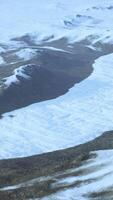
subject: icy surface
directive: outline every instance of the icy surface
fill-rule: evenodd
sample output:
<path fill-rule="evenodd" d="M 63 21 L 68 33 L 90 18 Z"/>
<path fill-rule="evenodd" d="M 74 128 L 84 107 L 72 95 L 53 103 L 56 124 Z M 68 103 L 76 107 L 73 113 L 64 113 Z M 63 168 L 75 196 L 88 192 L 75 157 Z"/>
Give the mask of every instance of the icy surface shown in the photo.
<path fill-rule="evenodd" d="M 88 78 L 80 83 L 70 90 L 67 94 L 56 99 L 44 102 L 34 104 L 22 109 L 5 114 L 4 118 L 0 120 L 0 157 L 3 158 L 11 157 L 26 156 L 39 153 L 51 151 L 77 145 L 93 139 L 101 134 L 105 131 L 112 130 L 113 128 L 112 117 L 113 119 L 113 90 L 112 92 L 113 84 L 113 54 L 111 54 L 97 59 L 94 65 L 94 71 L 92 75 Z M 10 114 L 15 116 L 12 118 L 9 117 Z"/>

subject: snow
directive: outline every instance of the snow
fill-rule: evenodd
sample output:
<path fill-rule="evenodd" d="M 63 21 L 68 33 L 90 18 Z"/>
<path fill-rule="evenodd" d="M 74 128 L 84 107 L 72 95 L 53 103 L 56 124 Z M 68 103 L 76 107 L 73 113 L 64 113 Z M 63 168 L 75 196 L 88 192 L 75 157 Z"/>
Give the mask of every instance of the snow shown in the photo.
<path fill-rule="evenodd" d="M 24 182 L 20 183 L 16 185 L 7 186 L 2 188 L 0 188 L 0 191 L 14 190 L 22 187 L 26 187 L 27 185 L 27 187 L 32 186 L 36 183 L 47 181 L 52 180 L 50 179 L 54 178 L 54 176 L 44 176 L 36 178 L 26 181 L 27 182 Z"/>
<path fill-rule="evenodd" d="M 26 61 L 31 59 L 37 55 L 37 54 L 36 50 L 28 48 L 24 49 L 22 49 L 15 54 L 17 56 L 21 59 L 25 60 Z"/>
<path fill-rule="evenodd" d="M 97 48 L 92 45 L 86 45 L 87 48 L 88 46 L 88 48 L 93 50 L 96 51 L 101 51 L 101 50 Z"/>
<path fill-rule="evenodd" d="M 110 151 L 104 151 L 94 152 L 97 154 L 97 158 L 90 161 L 92 162 L 86 167 L 89 169 L 89 173 L 85 175 L 76 176 L 74 177 L 64 178 L 64 179 L 57 182 L 56 185 L 57 187 L 60 183 L 60 186 L 73 184 L 77 182 L 78 181 L 93 180 L 93 181 L 83 184 L 83 183 L 79 186 L 72 189 L 68 189 L 57 193 L 50 196 L 46 198 L 41 198 L 44 200 L 51 199 L 51 200 L 55 199 L 60 200 L 66 199 L 64 200 L 71 199 L 76 200 L 79 198 L 82 200 L 84 200 L 88 198 L 83 195 L 87 195 L 94 192 L 99 192 L 103 191 L 108 188 L 113 186 L 113 181 L 112 183 L 113 177 L 113 171 L 112 167 L 113 161 L 113 150 L 108 150 Z M 94 172 L 90 172 L 91 164 L 93 165 L 91 166 L 96 166 Z M 100 167 L 100 169 L 96 171 L 96 167 Z M 83 165 L 83 170 L 85 166 L 86 165 Z M 100 180 L 99 178 L 100 176 Z M 78 169 L 79 171 L 79 168 Z M 55 185 L 54 186 L 55 188 Z"/>
<path fill-rule="evenodd" d="M 27 182 L 20 183 L 17 185 L 8 186 L 1 188 L 0 187 L 0 191 L 14 190 L 23 187 L 28 187 L 43 181 L 44 182 L 45 181 L 54 180 L 53 184 L 52 181 L 51 182 L 50 188 L 52 189 L 61 188 L 60 192 L 57 192 L 53 194 L 48 196 L 49 197 L 40 198 L 40 200 L 55 200 L 53 199 L 60 200 L 70 200 L 68 199 L 78 200 L 78 198 L 81 200 L 88 200 L 87 195 L 88 195 L 94 192 L 99 193 L 99 192 L 103 192 L 109 189 L 109 188 L 113 188 L 113 150 L 102 150 L 100 151 L 90 152 L 91 155 L 96 154 L 96 157 L 93 157 L 86 162 L 81 165 L 80 167 L 66 170 L 66 171 L 54 174 L 53 176 L 41 177 L 27 181 Z M 69 188 L 68 187 L 69 185 L 69 187 L 74 184 L 75 184 L 75 187 Z M 67 189 L 63 190 L 62 188 L 66 185 Z M 38 200 L 38 199 L 39 198 L 35 199 Z"/>
<path fill-rule="evenodd" d="M 113 88 L 113 54 L 111 54 L 97 59 L 93 65 L 94 71 L 90 77 L 80 83 L 75 85 L 67 94 L 53 100 L 34 104 L 24 108 L 4 114 L 4 117 L 0 121 L 0 159 L 27 156 L 74 146 L 91 140 L 102 134 L 104 131 L 113 130 Z M 37 55 L 37 51 L 35 49 L 25 48 L 26 42 L 10 40 L 27 34 L 37 44 L 47 40 L 51 41 L 66 37 L 68 38 L 69 44 L 86 39 L 86 38 L 90 41 L 87 47 L 93 50 L 100 50 L 95 48 L 95 43 L 99 41 L 106 43 L 113 43 L 113 29 L 112 25 L 113 19 L 113 0 L 81 0 L 77 1 L 73 0 L 69 1 L 65 0 L 34 0 L 30 1 L 26 0 L 18 0 L 20 1 L 8 0 L 6 1 L 0 0 L 0 66 L 2 66 L 5 62 L 1 54 L 7 50 L 17 50 L 16 56 L 20 59 L 27 61 Z M 81 166 L 77 170 L 95 167 L 95 171 L 80 176 L 67 178 L 57 181 L 57 185 L 69 185 L 74 183 L 77 181 L 85 181 L 94 179 L 94 181 L 88 182 L 72 189 L 69 189 L 52 195 L 47 198 L 43 198 L 43 200 L 55 200 L 53 199 L 62 200 L 64 199 L 83 200 L 87 199 L 84 195 L 94 192 L 100 192 L 105 190 L 110 187 L 113 187 L 113 150 L 111 150 L 94 152 L 98 155 L 85 165 Z M 11 76 L 4 79 L 6 87 L 9 87 L 12 83 L 19 84 L 19 76 L 27 79 L 31 78 L 25 74 L 25 66 L 22 66 L 14 71 Z M 63 52 L 64 50 L 53 47 L 45 46 L 42 48 Z M 22 186 L 21 185 L 11 186 L 3 189 L 14 189 Z M 58 187 L 54 183 L 52 187 Z M 6 50 L 3 48 L 5 43 Z M 13 119 L 10 115 L 14 116 Z"/>
<path fill-rule="evenodd" d="M 0 56 L 0 65 L 4 64 L 5 63 L 3 58 L 4 57 Z"/>
<path fill-rule="evenodd" d="M 1 157 L 5 157 L 25 156 L 43 152 L 52 151 L 57 149 L 64 148 L 79 144 L 90 140 L 98 136 L 104 131 L 109 130 L 113 128 L 112 121 L 112 88 L 113 84 L 112 77 L 113 72 L 112 68 L 112 64 L 113 54 L 98 59 L 94 65 L 95 71 L 88 79 L 75 86 L 68 94 L 57 99 L 37 104 L 12 112 L 15 117 L 10 119 L 6 113 L 5 117 L 0 122 L 0 130 L 1 134 L 0 143 L 2 151 L 0 153 Z M 71 0 L 71 2 L 64 0 L 61 1 L 57 0 L 41 0 L 43 1 L 35 0 L 31 1 L 23 0 L 18 1 L 10 0 L 5 1 L 1 0 L 0 7 L 0 42 L 4 42 L 12 48 L 21 47 L 25 45 L 25 43 L 20 43 L 17 41 L 9 41 L 9 39 L 27 34 L 31 36 L 37 43 L 45 39 L 50 38 L 50 40 L 54 40 L 58 38 L 68 37 L 70 43 L 72 42 L 81 40 L 87 37 L 91 43 L 87 47 L 94 49 L 94 43 L 100 40 L 104 42 L 110 42 L 113 38 L 113 29 L 111 25 L 113 20 L 112 9 L 108 9 L 113 3 L 111 0 L 88 0 L 76 2 L 75 0 Z M 8 86 L 13 83 L 19 84 L 18 75 L 26 78 L 30 78 L 24 73 L 24 69 L 20 67 L 14 71 L 13 75 L 5 79 L 5 85 Z M 26 60 L 32 59 L 36 55 L 36 51 L 28 48 L 24 48 L 15 54 L 21 59 Z M 48 48 L 52 50 L 60 50 L 53 47 L 46 46 L 43 48 Z M 0 64 L 3 64 L 3 58 L 0 56 Z M 0 48 L 1 53 L 3 49 Z M 61 48 L 60 51 L 64 51 Z"/>
<path fill-rule="evenodd" d="M 5 49 L 1 47 L 0 48 L 0 53 L 6 52 L 5 51 Z"/>
<path fill-rule="evenodd" d="M 18 76 L 21 77 L 23 77 L 25 79 L 30 79 L 30 76 L 26 75 L 25 73 L 25 69 L 27 66 L 28 65 L 23 65 L 25 66 L 22 66 L 14 70 L 13 75 L 10 76 L 3 79 L 4 81 L 5 86 L 8 87 L 12 84 L 15 83 L 15 84 L 19 84 L 20 80 L 19 82 Z"/>
<path fill-rule="evenodd" d="M 44 49 L 46 49 L 56 51 L 68 53 L 71 53 L 68 51 L 64 50 L 60 48 L 56 48 L 51 46 L 44 46 L 40 48 Z M 37 47 L 39 48 L 41 47 L 39 47 Z"/>
<path fill-rule="evenodd" d="M 24 108 L 5 114 L 4 117 L 0 121 L 0 131 L 1 135 L 0 140 L 0 145 L 1 149 L 0 154 L 0 158 L 16 157 L 25 156 L 46 152 L 69 147 L 74 146 L 78 144 L 86 142 L 95 138 L 100 135 L 105 131 L 112 130 L 113 128 L 112 117 L 113 119 L 113 94 L 112 90 L 113 86 L 113 68 L 112 66 L 113 54 L 109 54 L 111 55 L 104 56 L 96 60 L 93 66 L 94 67 L 94 71 L 90 77 L 80 83 L 75 85 L 67 94 L 60 97 L 56 99 L 34 104 Z M 14 117 L 10 119 L 9 115 L 13 115 Z"/>
<path fill-rule="evenodd" d="M 15 0 L 6 0 L 8 1 L 1 0 L 0 5 L 0 42 L 8 42 L 10 38 L 18 37 L 22 36 L 26 34 L 30 34 L 36 38 L 37 42 L 51 36 L 54 36 L 54 39 L 63 37 L 67 37 L 71 39 L 71 41 L 76 40 L 80 40 L 92 34 L 94 35 L 98 35 L 100 39 L 110 36 L 109 40 L 112 39 L 113 29 L 111 25 L 113 20 L 112 9 L 107 9 L 113 5 L 113 0 L 78 0 L 80 1 L 71 0 L 71 3 L 66 0 L 58 1 L 60 0 L 42 0 L 41 2 L 38 0 L 33 0 L 28 2 L 27 0 L 13 1 Z M 65 20 L 70 20 L 71 18 L 73 23 L 74 21 L 74 26 L 70 27 L 66 27 L 64 23 Z M 79 15 L 84 15 L 81 17 L 76 17 Z M 92 8 L 95 6 L 97 9 Z"/>
<path fill-rule="evenodd" d="M 69 177 L 63 179 L 56 182 L 56 186 L 60 185 L 61 186 L 67 185 L 68 186 L 77 182 L 78 181 L 82 181 L 89 180 L 89 182 L 84 183 L 84 182 L 78 186 L 71 189 L 63 190 L 54 194 L 49 196 L 50 197 L 41 198 L 41 200 L 55 200 L 53 199 L 60 200 L 67 200 L 71 199 L 76 200 L 80 199 L 81 200 L 85 200 L 90 199 L 86 196 L 94 192 L 102 192 L 108 189 L 113 187 L 113 150 L 105 150 L 103 151 L 92 152 L 97 154 L 97 157 L 93 159 L 89 162 L 89 166 L 88 163 L 86 167 L 88 169 L 89 173 L 82 175 L 82 174 L 77 176 Z M 93 168 L 90 167 L 95 167 L 95 171 L 89 171 Z M 84 164 L 82 168 L 85 169 L 85 165 Z M 54 186 L 55 188 L 55 184 L 53 184 Z M 76 169 L 79 170 L 79 169 L 80 168 Z"/>

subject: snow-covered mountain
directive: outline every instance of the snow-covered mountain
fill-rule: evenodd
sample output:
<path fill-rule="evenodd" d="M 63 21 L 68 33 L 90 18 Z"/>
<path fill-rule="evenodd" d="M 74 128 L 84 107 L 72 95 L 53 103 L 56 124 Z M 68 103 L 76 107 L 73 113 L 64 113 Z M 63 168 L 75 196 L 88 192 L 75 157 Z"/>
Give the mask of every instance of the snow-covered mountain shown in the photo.
<path fill-rule="evenodd" d="M 13 83 L 18 84 L 19 81 L 29 80 L 31 77 L 26 70 L 30 67 L 29 63 L 42 52 L 44 48 L 53 51 L 65 52 L 66 46 L 65 48 L 60 45 L 59 49 L 51 45 L 47 46 L 50 41 L 55 41 L 61 38 L 67 37 L 68 41 L 67 46 L 68 50 L 67 53 L 73 54 L 72 48 L 74 43 L 79 41 L 93 51 L 102 51 L 101 47 L 103 43 L 112 44 L 112 37 L 113 33 L 112 22 L 113 2 L 109 0 L 104 1 L 100 0 L 92 0 L 94 1 L 85 0 L 85 3 L 81 0 L 77 2 L 73 0 L 69 2 L 65 0 L 60 1 L 56 0 L 29 1 L 23 0 L 16 2 L 12 0 L 4 1 L 1 0 L 0 13 L 0 38 L 1 44 L 0 55 L 1 73 L 3 77 L 2 84 L 9 86 Z M 90 77 L 74 87 L 65 95 L 57 99 L 31 105 L 25 108 L 14 111 L 10 113 L 6 114 L 4 118 L 0 120 L 0 130 L 1 134 L 0 141 L 1 150 L 0 155 L 1 158 L 30 155 L 48 151 L 52 151 L 61 148 L 65 148 L 85 142 L 94 138 L 108 130 L 113 129 L 112 120 L 112 84 L 113 86 L 112 76 L 113 72 L 112 65 L 113 54 L 104 56 L 95 61 L 94 66 L 94 72 Z M 48 43 L 47 45 L 42 45 L 43 49 L 37 50 L 34 48 L 44 43 Z M 9 69 L 8 73 L 3 73 L 6 69 Z M 112 52 L 112 46 L 107 48 L 111 48 L 110 52 Z M 28 38 L 31 43 L 27 42 Z M 9 116 L 15 116 L 10 118 Z"/>
<path fill-rule="evenodd" d="M 73 0 L 31 0 L 21 0 L 17 1 L 11 0 L 0 0 L 0 159 L 28 156 L 63 149 L 87 142 L 97 137 L 106 131 L 113 130 L 113 73 L 113 28 L 112 24 L 113 18 L 113 0 L 81 0 L 77 1 Z M 62 196 L 66 199 L 85 199 L 86 193 L 103 192 L 107 187 L 111 192 L 112 180 L 108 178 L 112 175 L 112 150 L 96 151 L 97 157 L 93 159 L 86 167 L 99 166 L 99 170 L 97 170 L 84 176 L 72 177 L 70 179 L 62 180 L 56 183 L 61 185 L 75 182 L 82 179 L 91 179 L 96 178 L 96 181 L 82 185 L 78 188 L 67 190 L 51 196 L 49 198 L 63 200 Z M 101 174 L 102 178 L 98 178 Z M 43 199 L 48 200 L 49 197 Z"/>
<path fill-rule="evenodd" d="M 1 149 L 0 154 L 1 158 L 13 157 L 18 156 L 26 156 L 44 152 L 46 152 L 69 147 L 91 140 L 103 133 L 105 131 L 112 130 L 113 128 L 112 119 L 113 115 L 112 111 L 113 105 L 112 101 L 113 73 L 112 66 L 113 54 L 109 54 L 111 55 L 104 56 L 98 59 L 93 66 L 94 67 L 94 71 L 91 76 L 71 89 L 68 93 L 56 99 L 34 104 L 22 109 L 17 110 L 6 114 L 4 116 L 0 121 L 0 131 L 1 135 L 0 140 L 0 145 Z M 15 117 L 11 118 L 10 119 L 10 115 Z"/>
<path fill-rule="evenodd" d="M 30 1 L 25 0 L 21 0 L 17 2 L 13 0 L 9 0 L 5 1 L 1 0 L 0 5 L 0 36 L 1 34 L 0 40 L 2 43 L 8 40 L 16 37 L 20 37 L 27 34 L 31 34 L 35 37 L 39 43 L 41 39 L 47 38 L 53 36 L 57 38 L 66 36 L 70 39 L 78 40 L 79 39 L 84 39 L 84 37 L 92 35 L 98 37 L 102 39 L 108 37 L 112 38 L 113 29 L 112 26 L 112 18 L 113 4 L 112 0 L 84 0 L 86 1 L 81 0 L 77 1 L 71 0 L 71 2 L 64 0 L 58 1 L 60 0 L 42 0 L 41 2 L 36 0 Z"/>

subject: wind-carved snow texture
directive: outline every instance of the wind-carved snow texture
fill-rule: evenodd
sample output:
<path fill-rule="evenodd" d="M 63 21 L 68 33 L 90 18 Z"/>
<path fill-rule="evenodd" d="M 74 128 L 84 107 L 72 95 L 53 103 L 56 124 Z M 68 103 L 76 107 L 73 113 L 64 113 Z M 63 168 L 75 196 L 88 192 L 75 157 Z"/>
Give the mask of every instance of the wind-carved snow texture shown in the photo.
<path fill-rule="evenodd" d="M 113 84 L 113 65 L 112 67 L 113 54 L 109 54 L 111 55 L 104 56 L 96 60 L 93 66 L 94 67 L 94 71 L 91 76 L 74 87 L 66 94 L 54 100 L 38 103 L 34 104 L 22 109 L 5 114 L 3 119 L 0 120 L 0 157 L 2 158 L 15 157 L 26 156 L 55 150 L 69 147 L 77 145 L 93 139 L 100 135 L 105 131 L 112 130 L 113 128 L 112 117 L 113 119 L 113 96 L 112 92 Z M 13 118 L 8 116 L 14 116 Z"/>

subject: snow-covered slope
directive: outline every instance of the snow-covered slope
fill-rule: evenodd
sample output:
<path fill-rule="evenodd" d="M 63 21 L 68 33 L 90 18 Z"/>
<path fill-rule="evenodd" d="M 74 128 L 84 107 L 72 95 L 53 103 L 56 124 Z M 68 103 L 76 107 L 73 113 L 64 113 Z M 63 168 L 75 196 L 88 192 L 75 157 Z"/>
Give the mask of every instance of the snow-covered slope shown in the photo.
<path fill-rule="evenodd" d="M 113 0 L 78 0 L 80 1 L 71 0 L 71 2 L 66 0 L 42 0 L 41 2 L 38 0 L 33 0 L 28 2 L 27 0 L 13 1 L 15 0 L 6 0 L 8 1 L 1 0 L 0 3 L 0 41 L 5 42 L 12 38 L 22 36 L 26 34 L 31 34 L 33 38 L 37 40 L 38 42 L 42 39 L 50 37 L 60 38 L 66 36 L 72 40 L 84 39 L 84 37 L 92 35 L 98 38 L 111 39 L 107 37 L 112 37 L 113 33 L 113 29 L 111 25 L 113 18 L 112 12 L 113 12 Z"/>
<path fill-rule="evenodd" d="M 48 151 L 52 151 L 57 149 L 69 147 L 92 139 L 99 135 L 104 131 L 113 129 L 112 118 L 113 116 L 112 111 L 113 103 L 112 105 L 113 70 L 112 66 L 113 54 L 97 59 L 94 65 L 94 73 L 86 80 L 82 82 L 72 89 L 71 89 L 69 93 L 57 99 L 32 105 L 22 109 L 6 114 L 4 118 L 0 120 L 0 145 L 1 149 L 0 153 L 0 157 L 8 157 L 25 156 Z M 80 1 L 71 0 L 71 3 L 66 0 L 58 1 L 60 0 L 41 0 L 43 1 L 35 0 L 31 1 L 23 0 L 18 1 L 10 0 L 5 1 L 1 0 L 0 5 L 0 39 L 1 43 L 5 42 L 11 49 L 22 46 L 20 51 L 16 50 L 16 55 L 25 60 L 31 58 L 35 55 L 35 51 L 22 49 L 22 47 L 26 44 L 18 41 L 10 41 L 8 40 L 15 37 L 17 38 L 28 34 L 35 42 L 39 42 L 44 39 L 50 38 L 53 40 L 67 36 L 70 42 L 78 41 L 89 38 L 89 44 L 92 49 L 91 45 L 100 40 L 103 42 L 112 42 L 113 29 L 111 25 L 113 18 L 112 11 L 113 13 L 113 1 L 109 0 L 78 0 Z M 16 74 L 26 77 L 22 66 L 14 71 L 14 75 L 5 80 L 7 85 L 13 81 L 17 81 Z M 3 47 L 1 47 L 0 54 L 2 54 Z M 8 115 L 15 115 L 12 119 Z"/>
<path fill-rule="evenodd" d="M 98 136 L 105 131 L 112 130 L 113 128 L 112 117 L 113 119 L 113 96 L 112 92 L 113 84 L 113 68 L 112 66 L 113 54 L 98 58 L 94 65 L 94 71 L 92 75 L 88 78 L 74 87 L 65 95 L 56 99 L 40 103 L 35 104 L 22 109 L 5 114 L 4 118 L 0 120 L 0 149 L 1 147 L 0 156 L 2 158 L 24 156 L 45 152 L 77 145 L 78 144 L 88 141 Z M 13 118 L 10 118 L 9 115 L 14 116 Z"/>
<path fill-rule="evenodd" d="M 35 198 L 35 194 L 33 198 L 28 199 L 31 200 L 76 200 L 81 199 L 79 200 L 97 199 L 112 200 L 113 194 L 113 166 L 113 150 L 105 150 L 103 151 L 99 151 L 91 152 L 89 157 L 87 160 L 83 161 L 79 167 L 72 168 L 62 171 L 56 173 L 48 176 L 44 176 L 36 177 L 36 178 L 25 181 L 20 182 L 19 184 L 2 187 L 0 189 L 1 192 L 8 192 L 12 192 L 16 190 L 21 190 L 25 188 L 34 188 L 39 185 L 42 184 L 42 196 L 43 194 L 44 186 L 43 186 L 45 181 L 45 186 L 48 182 L 48 186 L 45 191 L 49 194 L 45 197 L 39 198 Z M 95 197 L 93 198 L 90 197 Z"/>
<path fill-rule="evenodd" d="M 22 49 L 15 54 L 17 57 L 18 55 L 18 59 L 19 58 L 26 61 L 26 60 L 30 60 L 31 59 L 37 55 L 36 52 L 36 50 L 31 49 L 27 48 L 26 49 Z"/>
<path fill-rule="evenodd" d="M 75 187 L 70 188 L 72 189 L 62 190 L 61 192 L 57 192 L 56 194 L 51 195 L 48 197 L 42 198 L 42 200 L 67 200 L 71 199 L 76 200 L 81 199 L 79 200 L 96 199 L 104 199 L 109 200 L 107 199 L 112 199 L 112 196 L 110 195 L 110 191 L 112 191 L 113 185 L 113 171 L 112 167 L 113 163 L 113 150 L 108 150 L 110 151 L 102 151 L 92 152 L 97 154 L 97 157 L 93 159 L 92 158 L 89 162 L 75 170 L 75 172 L 77 171 L 84 170 L 82 171 L 83 173 L 85 169 L 86 171 L 86 172 L 77 176 L 67 177 L 57 181 L 56 181 L 55 185 L 53 182 L 53 188 L 60 186 L 60 187 L 73 185 L 75 182 Z M 92 195 L 95 194 L 95 198 L 88 198 L 88 195 Z M 78 184 L 76 188 L 76 186 L 77 182 Z"/>
<path fill-rule="evenodd" d="M 29 65 L 25 66 L 27 65 L 23 66 L 22 66 L 17 69 L 14 70 L 14 74 L 9 77 L 7 77 L 4 79 L 5 87 L 7 88 L 8 87 L 13 83 L 19 84 L 20 80 L 19 82 L 19 77 L 21 77 L 25 79 L 30 79 L 30 76 L 25 73 L 25 68 L 29 67 L 27 66 Z"/>

